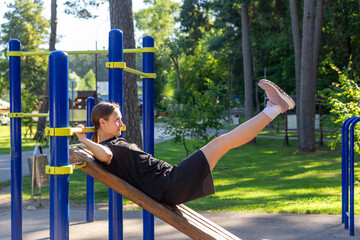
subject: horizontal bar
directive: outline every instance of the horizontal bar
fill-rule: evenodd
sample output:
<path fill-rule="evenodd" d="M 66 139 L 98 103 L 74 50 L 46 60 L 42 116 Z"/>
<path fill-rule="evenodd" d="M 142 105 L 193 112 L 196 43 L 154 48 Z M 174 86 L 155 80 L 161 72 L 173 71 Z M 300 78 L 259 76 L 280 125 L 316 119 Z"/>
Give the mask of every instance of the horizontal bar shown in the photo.
<path fill-rule="evenodd" d="M 146 73 L 130 68 L 127 67 L 123 69 L 124 71 L 138 75 L 139 75 L 146 78 L 156 78 L 156 74 L 154 73 Z"/>
<path fill-rule="evenodd" d="M 80 143 L 76 143 L 78 144 L 73 144 L 69 145 L 69 149 L 70 148 L 81 146 L 84 146 L 84 144 Z"/>
<path fill-rule="evenodd" d="M 12 51 L 8 51 L 7 54 L 7 56 L 33 56 L 46 55 L 50 55 L 51 51 L 31 52 Z M 68 55 L 85 54 L 108 54 L 108 50 L 86 50 L 82 51 L 65 51 Z M 126 53 L 142 53 L 149 52 L 153 53 L 157 50 L 154 48 L 139 48 L 137 49 L 124 49 L 123 52 Z"/>
<path fill-rule="evenodd" d="M 35 117 L 47 117 L 50 115 L 47 113 L 8 113 L 8 117 L 11 118 L 18 118 Z"/>
<path fill-rule="evenodd" d="M 61 128 L 47 128 L 49 127 L 45 128 L 45 135 L 50 136 L 71 136 L 76 133 L 90 133 L 95 131 L 95 128 L 93 127 L 87 127 L 85 130 L 85 131 L 81 128 L 74 128 L 68 127 L 70 128 L 65 127 Z M 126 126 L 121 127 L 121 131 L 126 131 Z"/>

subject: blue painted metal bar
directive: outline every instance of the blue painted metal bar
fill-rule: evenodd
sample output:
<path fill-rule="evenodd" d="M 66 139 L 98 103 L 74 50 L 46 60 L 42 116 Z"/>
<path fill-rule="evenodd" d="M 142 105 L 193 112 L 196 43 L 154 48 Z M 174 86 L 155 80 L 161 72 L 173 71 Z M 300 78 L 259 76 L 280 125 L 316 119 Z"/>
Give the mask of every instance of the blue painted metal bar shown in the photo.
<path fill-rule="evenodd" d="M 349 154 L 350 156 L 350 163 L 349 161 L 350 167 L 350 174 L 349 172 L 350 177 L 349 182 L 350 180 L 350 235 L 353 236 L 354 236 L 354 184 L 355 182 L 354 171 L 354 129 L 356 124 L 360 121 L 360 117 L 356 117 L 352 122 L 350 128 L 350 150 Z"/>
<path fill-rule="evenodd" d="M 346 144 L 344 144 L 344 160 L 345 158 L 344 165 L 344 170 L 345 168 L 344 175 L 344 183 L 345 191 L 344 189 L 345 194 L 344 198 L 345 206 L 344 205 L 345 221 L 344 228 L 347 229 L 348 229 L 349 220 L 349 216 L 347 214 L 349 211 L 349 129 L 350 125 L 355 119 L 355 117 L 353 117 L 348 120 L 345 125 L 345 129 L 344 140 Z"/>
<path fill-rule="evenodd" d="M 21 118 L 11 118 L 10 122 L 11 140 L 11 233 L 12 239 L 22 239 L 22 156 L 21 133 Z M 19 56 L 9 57 L 10 93 L 10 113 L 21 112 L 21 64 Z M 20 51 L 20 41 L 16 39 L 12 39 L 9 43 L 9 51 Z"/>
<path fill-rule="evenodd" d="M 342 169 L 341 167 L 342 173 L 342 223 L 344 223 L 347 221 L 346 210 L 346 204 L 348 204 L 346 200 L 347 191 L 347 187 L 346 183 L 347 175 L 346 161 L 348 161 L 347 152 L 348 154 L 348 127 L 347 123 L 353 118 L 347 118 L 342 125 Z"/>
<path fill-rule="evenodd" d="M 123 202 L 121 195 L 109 188 L 109 239 L 114 240 L 123 239 L 123 210 L 122 206 Z M 109 99 L 111 102 L 115 102 L 119 104 L 121 109 L 121 114 L 123 111 L 123 69 L 117 68 L 110 68 L 109 71 Z M 109 62 L 123 62 L 123 34 L 119 29 L 114 29 L 109 32 Z"/>
<path fill-rule="evenodd" d="M 69 107 L 68 84 L 68 73 L 69 67 L 68 60 L 68 56 L 65 52 L 59 51 L 55 51 L 50 54 L 49 59 L 49 108 L 50 128 L 54 128 L 69 127 Z M 50 239 L 60 239 L 65 240 L 69 239 L 69 175 L 50 175 Z M 64 166 L 69 165 L 69 138 L 65 136 L 52 136 L 50 138 L 51 166 Z"/>
<path fill-rule="evenodd" d="M 94 178 L 88 175 L 87 176 L 86 187 L 87 191 L 86 210 L 86 220 L 87 222 L 91 222 L 95 221 L 95 195 Z M 93 127 L 92 120 L 91 122 L 91 117 L 92 109 L 94 108 L 95 104 L 95 99 L 92 97 L 88 97 L 87 100 L 87 127 Z M 91 139 L 93 133 L 87 133 L 87 138 Z"/>
<path fill-rule="evenodd" d="M 144 151 L 153 155 L 154 155 L 154 78 L 143 78 L 143 121 Z M 143 209 L 143 232 L 144 234 L 143 239 L 148 240 L 154 240 L 154 216 L 150 213 Z M 154 73 L 154 53 L 143 53 L 143 73 Z M 154 41 L 153 37 L 149 36 L 145 36 L 143 39 L 143 47 L 154 47 Z"/>

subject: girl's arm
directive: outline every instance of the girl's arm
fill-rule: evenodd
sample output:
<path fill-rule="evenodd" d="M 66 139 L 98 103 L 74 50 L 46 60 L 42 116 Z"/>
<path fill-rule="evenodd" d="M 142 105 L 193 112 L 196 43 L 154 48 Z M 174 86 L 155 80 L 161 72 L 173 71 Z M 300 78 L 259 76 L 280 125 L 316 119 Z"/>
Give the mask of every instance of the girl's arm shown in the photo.
<path fill-rule="evenodd" d="M 97 159 L 110 165 L 113 154 L 109 148 L 100 144 L 96 143 L 92 141 L 86 137 L 85 133 L 76 133 L 76 135 L 81 143 L 83 143 L 94 155 Z M 79 124 L 77 127 L 79 127 L 85 130 L 85 128 L 83 125 Z"/>

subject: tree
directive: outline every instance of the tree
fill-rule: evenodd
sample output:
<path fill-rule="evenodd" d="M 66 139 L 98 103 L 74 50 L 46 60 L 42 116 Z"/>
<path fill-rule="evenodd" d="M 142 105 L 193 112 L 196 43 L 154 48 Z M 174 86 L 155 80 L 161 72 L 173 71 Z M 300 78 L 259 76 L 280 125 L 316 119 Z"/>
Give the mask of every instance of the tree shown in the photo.
<path fill-rule="evenodd" d="M 222 127 L 221 120 L 223 119 L 224 99 L 224 92 L 221 86 L 218 86 L 214 84 L 210 84 L 209 89 L 202 93 L 194 91 L 190 97 L 189 96 L 188 102 L 184 104 L 180 104 L 175 101 L 170 101 L 168 107 L 169 121 L 165 128 L 166 128 L 166 134 L 174 136 L 174 143 L 180 143 L 184 146 L 187 156 L 189 155 L 190 151 L 186 142 L 186 137 L 197 137 L 202 139 L 206 144 L 216 137 L 215 135 L 210 135 L 208 131 L 209 128 L 218 130 Z M 202 146 L 195 146 L 199 148 Z"/>
<path fill-rule="evenodd" d="M 142 145 L 142 138 L 140 128 L 140 118 L 138 108 L 138 95 L 137 90 L 136 75 L 124 72 L 124 108 L 123 110 L 124 122 L 131 126 L 124 134 L 128 141 L 137 144 L 140 148 Z M 123 39 L 124 48 L 128 49 L 135 48 L 134 31 L 133 19 L 132 4 L 132 0 L 124 0 L 120 1 L 116 0 L 109 0 L 110 12 L 110 20 L 112 29 L 119 29 L 123 31 Z M 135 55 L 131 54 L 125 54 L 124 57 L 124 61 L 128 67 L 135 68 Z"/>
<path fill-rule="evenodd" d="M 50 51 L 55 51 L 57 24 L 57 1 L 55 0 L 51 0 L 51 14 L 50 29 L 49 50 Z M 45 85 L 43 92 L 43 98 L 40 110 L 41 113 L 47 113 L 49 110 L 49 69 L 47 69 Z M 40 140 L 43 136 L 46 124 L 47 118 L 43 117 L 40 117 L 38 121 L 37 127 L 37 131 L 34 137 L 34 139 Z"/>
<path fill-rule="evenodd" d="M 253 109 L 254 111 L 253 102 L 253 86 L 251 66 L 251 61 L 250 40 L 249 27 L 248 4 L 246 1 L 242 1 L 241 6 L 241 20 L 242 42 L 242 48 L 243 60 L 244 74 L 245 108 L 245 118 L 246 120 L 250 119 L 253 115 Z"/>
<path fill-rule="evenodd" d="M 298 122 L 298 140 L 299 150 L 303 152 L 311 152 L 315 151 L 315 126 L 314 121 L 315 117 L 316 79 L 317 75 L 314 71 L 318 71 L 317 65 L 319 50 L 321 26 L 322 11 L 323 5 L 323 1 L 316 1 L 317 6 L 315 11 L 315 0 L 305 0 L 304 3 L 303 24 L 302 37 L 301 62 L 300 85 L 300 96 L 298 104 L 299 111 Z M 316 34 L 315 31 L 319 31 Z"/>
<path fill-rule="evenodd" d="M 6 53 L 8 49 L 8 42 L 12 39 L 17 38 L 21 43 L 22 51 L 37 51 L 41 50 L 39 46 L 44 44 L 47 34 L 47 28 L 49 25 L 48 21 L 43 17 L 41 15 L 43 8 L 43 2 L 40 0 L 33 1 L 27 0 L 16 0 L 15 2 L 8 5 L 9 11 L 6 12 L 4 17 L 8 20 L 1 25 L 0 43 L 6 46 L 2 53 Z M 45 80 L 46 66 L 46 58 L 41 56 L 31 56 L 22 58 L 22 88 L 33 95 L 38 94 L 37 90 L 43 88 Z M 8 61 L 1 61 L 0 66 L 0 72 L 2 72 L 4 80 L 0 87 L 8 89 L 9 87 L 9 78 Z"/>
<path fill-rule="evenodd" d="M 181 49 L 179 49 L 178 43 L 179 35 L 175 28 L 176 20 L 175 18 L 178 17 L 180 8 L 178 3 L 171 0 L 148 0 L 144 2 L 150 5 L 150 6 L 135 13 L 134 16 L 137 28 L 144 32 L 144 35 L 149 35 L 155 38 L 156 55 L 155 53 L 155 72 L 157 73 L 156 86 L 154 94 L 155 100 L 155 106 L 159 106 L 165 94 L 165 86 L 167 82 L 171 82 L 170 79 L 169 74 L 172 70 L 172 65 L 176 73 L 177 87 L 177 91 L 180 91 L 180 78 L 181 80 L 179 69 L 179 55 L 181 55 Z"/>
<path fill-rule="evenodd" d="M 83 78 L 83 82 L 82 86 L 83 90 L 95 90 L 96 88 L 96 83 L 95 74 L 91 68 L 85 75 Z"/>
<path fill-rule="evenodd" d="M 295 67 L 295 77 L 296 89 L 296 93 L 300 93 L 300 83 L 301 77 L 300 79 L 301 69 L 301 36 L 299 19 L 298 12 L 298 1 L 296 0 L 289 0 L 289 4 L 291 21 L 292 34 L 293 44 L 294 53 Z M 296 94 L 296 103 L 300 103 L 300 94 Z M 300 111 L 297 111 L 297 115 L 299 119 L 300 113 Z M 297 129 L 299 129 L 299 121 L 297 121 Z"/>
<path fill-rule="evenodd" d="M 328 143 L 331 147 L 331 149 L 335 149 L 336 145 L 341 143 L 341 127 L 345 120 L 351 117 L 355 117 L 360 115 L 360 107 L 358 103 L 360 102 L 360 87 L 357 85 L 360 81 L 360 77 L 357 75 L 353 81 L 349 76 L 349 71 L 351 71 L 351 68 L 346 68 L 342 71 L 332 64 L 331 67 L 338 75 L 338 83 L 334 83 L 326 88 L 319 91 L 319 95 L 321 98 L 321 104 L 329 110 L 329 114 L 323 116 L 322 120 L 324 124 L 330 131 L 331 139 Z M 360 154 L 360 133 L 359 128 L 360 127 L 356 126 L 355 131 L 355 139 L 354 143 L 356 152 Z"/>

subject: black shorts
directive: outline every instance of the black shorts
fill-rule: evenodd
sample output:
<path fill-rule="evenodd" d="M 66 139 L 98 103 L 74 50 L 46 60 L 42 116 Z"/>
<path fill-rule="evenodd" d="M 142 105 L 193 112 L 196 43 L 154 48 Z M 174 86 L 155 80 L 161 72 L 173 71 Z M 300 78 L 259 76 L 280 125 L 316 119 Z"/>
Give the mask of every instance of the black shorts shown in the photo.
<path fill-rule="evenodd" d="M 161 202 L 171 205 L 174 205 L 187 202 L 193 200 L 206 196 L 210 195 L 215 193 L 215 190 L 212 176 L 208 162 L 205 156 L 201 150 L 199 150 L 194 153 L 174 166 L 169 174 L 168 173 L 165 189 L 162 197 Z"/>

